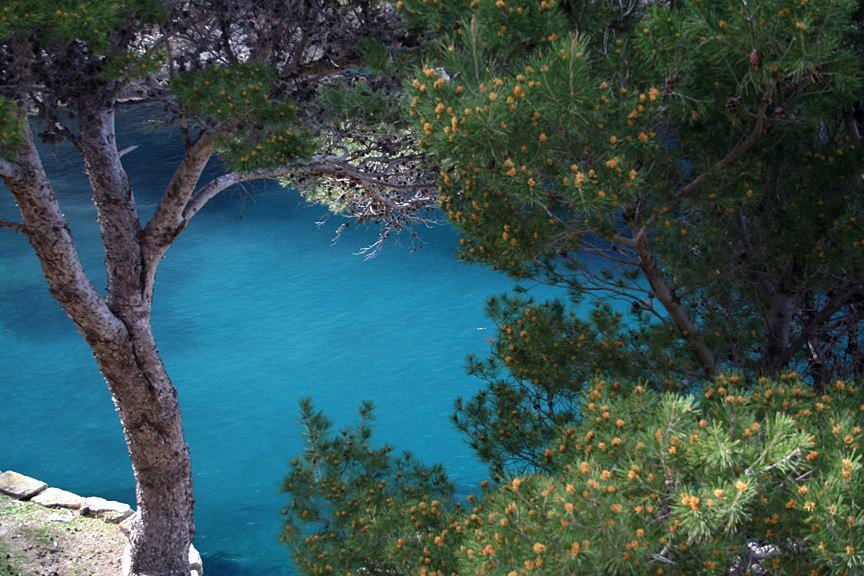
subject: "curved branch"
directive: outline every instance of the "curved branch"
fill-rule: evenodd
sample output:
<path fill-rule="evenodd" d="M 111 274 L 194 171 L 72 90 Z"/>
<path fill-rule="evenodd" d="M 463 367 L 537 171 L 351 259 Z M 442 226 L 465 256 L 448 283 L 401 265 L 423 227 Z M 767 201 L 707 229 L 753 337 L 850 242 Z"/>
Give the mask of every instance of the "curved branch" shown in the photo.
<path fill-rule="evenodd" d="M 766 132 L 765 121 L 767 117 L 767 110 L 773 98 L 774 83 L 770 83 L 767 87 L 760 106 L 756 116 L 756 124 L 748 137 L 738 144 L 719 161 L 714 166 L 712 171 L 722 171 L 755 146 L 762 138 Z M 681 188 L 676 193 L 676 198 L 683 198 L 706 183 L 710 172 L 705 172 Z"/>
<path fill-rule="evenodd" d="M 406 182 L 398 180 L 390 180 L 363 171 L 337 157 L 316 155 L 305 162 L 294 165 L 275 168 L 229 173 L 216 178 L 200 189 L 189 202 L 183 212 L 184 219 L 189 220 L 213 198 L 226 189 L 234 185 L 249 181 L 285 177 L 305 177 L 332 178 L 346 181 L 359 186 L 383 203 L 391 205 L 393 209 L 420 207 L 416 196 L 403 203 L 396 203 L 380 194 L 380 190 L 398 190 L 433 191 L 437 188 L 435 182 Z M 434 203 L 430 196 L 419 199 L 426 203 Z"/>
<path fill-rule="evenodd" d="M 244 172 L 232 172 L 216 177 L 201 188 L 190 198 L 182 211 L 182 219 L 187 222 L 196 214 L 211 200 L 225 190 L 235 185 L 255 180 L 274 179 L 288 174 L 291 170 L 286 166 L 272 169 L 261 169 Z"/>

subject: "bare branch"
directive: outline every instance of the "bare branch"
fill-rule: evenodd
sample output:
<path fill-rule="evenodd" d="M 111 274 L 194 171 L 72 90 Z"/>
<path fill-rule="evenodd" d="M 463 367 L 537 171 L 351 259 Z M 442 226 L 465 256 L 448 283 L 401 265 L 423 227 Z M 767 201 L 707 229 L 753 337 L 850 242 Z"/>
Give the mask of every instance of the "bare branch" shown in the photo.
<path fill-rule="evenodd" d="M 121 158 L 129 153 L 130 153 L 134 151 L 139 147 L 136 145 L 131 145 L 119 151 L 118 152 L 118 157 Z"/>
<path fill-rule="evenodd" d="M 0 228 L 12 230 L 19 233 L 26 234 L 26 230 L 23 224 L 6 220 L 0 219 Z"/>
<path fill-rule="evenodd" d="M 225 190 L 235 185 L 256 180 L 275 179 L 290 173 L 288 166 L 271 169 L 262 169 L 244 172 L 233 172 L 221 175 L 213 179 L 197 191 L 188 202 L 182 212 L 182 216 L 185 221 L 189 221 L 196 214 L 211 200 Z"/>
<path fill-rule="evenodd" d="M 857 293 L 864 291 L 864 277 L 857 277 L 847 283 L 833 294 L 826 304 L 810 320 L 802 329 L 797 338 L 787 346 L 775 363 L 776 366 L 785 366 L 790 362 L 793 356 L 824 328 L 826 322 L 833 316 Z"/>
<path fill-rule="evenodd" d="M 436 223 L 431 214 L 437 209 L 437 186 L 431 175 L 414 167 L 419 159 L 407 154 L 405 165 L 400 165 L 398 160 L 388 163 L 386 171 L 361 153 L 339 157 L 331 155 L 316 155 L 305 161 L 289 166 L 224 174 L 212 180 L 198 190 L 188 202 L 181 215 L 185 224 L 212 199 L 228 188 L 248 181 L 280 179 L 295 185 L 309 200 L 321 202 L 334 212 L 362 223 L 380 226 L 380 235 L 376 242 L 359 251 L 368 258 L 375 255 L 388 239 L 418 224 L 431 225 Z M 348 226 L 347 222 L 337 229 L 334 242 Z M 325 192 L 316 191 L 316 183 L 320 183 Z M 355 164 L 345 158 L 359 159 Z"/>
<path fill-rule="evenodd" d="M 638 257 L 633 253 L 633 257 L 629 257 L 621 252 L 622 251 L 608 248 L 592 247 L 587 246 L 580 249 L 581 252 L 603 258 L 603 259 L 622 267 L 633 267 L 638 266 Z"/>

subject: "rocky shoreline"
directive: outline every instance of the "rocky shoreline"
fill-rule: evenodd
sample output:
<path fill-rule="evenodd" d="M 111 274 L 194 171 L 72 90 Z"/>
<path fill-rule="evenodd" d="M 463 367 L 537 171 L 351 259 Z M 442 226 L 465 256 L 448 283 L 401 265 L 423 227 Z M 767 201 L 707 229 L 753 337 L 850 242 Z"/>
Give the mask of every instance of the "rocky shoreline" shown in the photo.
<path fill-rule="evenodd" d="M 103 520 L 104 522 L 118 525 L 121 531 L 128 535 L 135 512 L 128 504 L 104 499 L 99 497 L 85 497 L 54 487 L 49 487 L 46 482 L 12 471 L 2 471 L 0 475 L 0 492 L 18 500 L 32 502 L 46 508 L 64 511 L 68 515 L 76 515 Z M 202 558 L 194 546 L 190 546 L 189 560 L 191 576 L 203 576 Z M 129 575 L 129 550 L 128 545 L 124 553 L 122 575 Z M 58 522 L 63 519 L 58 516 Z"/>

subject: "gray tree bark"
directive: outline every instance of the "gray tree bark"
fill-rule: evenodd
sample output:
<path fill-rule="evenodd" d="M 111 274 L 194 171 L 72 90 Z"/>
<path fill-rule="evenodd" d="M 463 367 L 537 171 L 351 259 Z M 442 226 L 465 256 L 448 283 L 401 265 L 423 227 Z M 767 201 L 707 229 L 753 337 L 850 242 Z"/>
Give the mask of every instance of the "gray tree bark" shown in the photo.
<path fill-rule="evenodd" d="M 153 576 L 189 574 L 188 551 L 194 532 L 191 465 L 175 389 L 165 369 L 154 340 L 150 323 L 153 287 L 159 250 L 142 235 L 131 189 L 117 151 L 111 106 L 84 106 L 80 118 L 80 147 L 92 187 L 105 248 L 109 287 L 103 297 L 84 273 L 71 233 L 43 167 L 31 133 L 27 131 L 25 144 L 15 164 L 17 168 L 2 175 L 17 202 L 22 216 L 23 229 L 40 262 L 51 293 L 74 322 L 92 350 L 99 368 L 106 379 L 122 424 L 136 482 L 137 513 L 130 536 L 132 574 Z M 169 244 L 164 233 L 152 235 L 162 239 L 162 253 Z"/>

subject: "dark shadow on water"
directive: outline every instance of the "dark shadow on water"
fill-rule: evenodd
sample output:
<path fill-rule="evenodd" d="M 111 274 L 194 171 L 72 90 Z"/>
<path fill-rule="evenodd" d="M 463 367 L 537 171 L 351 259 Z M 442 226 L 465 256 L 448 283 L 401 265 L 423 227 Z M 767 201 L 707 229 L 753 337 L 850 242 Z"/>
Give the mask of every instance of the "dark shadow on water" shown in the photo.
<path fill-rule="evenodd" d="M 221 553 L 202 555 L 202 559 L 203 565 L 208 576 L 240 576 L 243 572 L 241 563 L 231 558 L 227 554 Z"/>
<path fill-rule="evenodd" d="M 244 562 L 231 557 L 228 553 L 221 552 L 202 554 L 202 560 L 205 573 L 209 576 L 256 576 L 277 575 L 291 573 L 287 568 L 290 561 L 286 556 L 285 566 L 272 566 L 265 568 L 256 565 L 255 572 L 251 572 L 248 565 L 244 566 Z"/>

